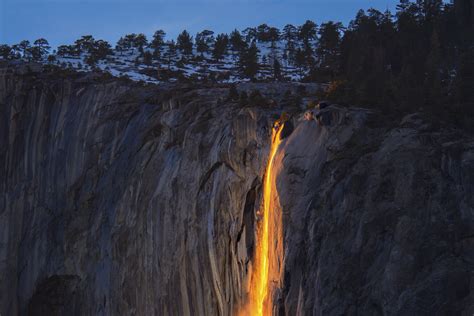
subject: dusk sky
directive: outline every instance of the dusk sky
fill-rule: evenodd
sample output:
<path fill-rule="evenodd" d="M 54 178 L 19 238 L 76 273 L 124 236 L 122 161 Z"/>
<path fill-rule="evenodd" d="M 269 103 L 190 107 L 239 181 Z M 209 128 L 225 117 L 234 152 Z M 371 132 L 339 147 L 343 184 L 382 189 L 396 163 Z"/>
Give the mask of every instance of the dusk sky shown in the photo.
<path fill-rule="evenodd" d="M 72 43 L 82 35 L 91 34 L 97 39 L 104 39 L 114 43 L 122 35 L 129 33 L 144 33 L 150 37 L 156 29 L 164 29 L 170 39 L 186 28 L 192 35 L 204 29 L 210 29 L 216 32 L 229 32 L 236 28 L 241 30 L 249 26 L 256 26 L 263 23 L 282 28 L 287 23 L 299 25 L 309 18 L 317 23 L 332 20 L 342 21 L 345 25 L 354 17 L 358 9 L 376 8 L 382 11 L 389 9 L 394 10 L 398 0 L 255 0 L 197 0 L 193 1 L 175 0 L 81 0 L 0 0 L 0 43 L 14 44 L 23 39 L 34 40 L 40 37 L 47 38 L 52 46 Z"/>

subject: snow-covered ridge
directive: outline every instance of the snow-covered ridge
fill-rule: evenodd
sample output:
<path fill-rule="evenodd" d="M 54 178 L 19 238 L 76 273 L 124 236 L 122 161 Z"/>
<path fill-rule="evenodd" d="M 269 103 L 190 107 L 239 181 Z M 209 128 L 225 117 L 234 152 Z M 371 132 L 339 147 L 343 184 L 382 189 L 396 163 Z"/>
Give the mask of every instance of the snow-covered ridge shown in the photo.
<path fill-rule="evenodd" d="M 136 49 L 130 49 L 123 51 L 112 50 L 112 54 L 103 59 L 98 61 L 94 67 L 118 77 L 124 76 L 136 81 L 143 81 L 149 83 L 159 83 L 163 81 L 173 82 L 181 78 L 200 80 L 211 80 L 224 83 L 244 82 L 249 80 L 240 75 L 238 67 L 238 55 L 229 49 L 220 61 L 216 61 L 210 52 L 198 53 L 194 47 L 191 57 L 185 55 L 178 50 L 168 61 L 163 58 L 153 59 L 146 64 L 144 54 L 152 54 L 154 49 L 144 48 L 143 53 Z M 281 62 L 281 72 L 286 81 L 300 81 L 305 74 L 304 70 L 298 69 L 285 60 L 285 41 L 278 41 L 272 48 L 272 43 L 256 43 L 258 50 L 259 69 L 256 76 L 256 80 L 272 80 L 274 77 L 273 62 L 275 58 Z M 93 68 L 85 62 L 89 54 L 83 53 L 78 56 L 60 56 L 55 54 L 55 60 L 51 63 L 80 71 L 89 71 Z M 161 56 L 167 56 L 169 47 L 165 44 L 161 51 Z M 162 79 L 164 73 L 170 78 Z"/>

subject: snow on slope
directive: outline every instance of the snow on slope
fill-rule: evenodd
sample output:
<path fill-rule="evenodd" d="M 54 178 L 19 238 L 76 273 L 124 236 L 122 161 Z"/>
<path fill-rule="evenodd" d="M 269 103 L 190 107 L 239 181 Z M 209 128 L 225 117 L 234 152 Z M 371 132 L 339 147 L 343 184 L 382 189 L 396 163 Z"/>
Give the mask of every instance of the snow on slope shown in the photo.
<path fill-rule="evenodd" d="M 106 60 L 102 60 L 97 63 L 96 67 L 117 77 L 125 76 L 136 81 L 143 81 L 149 83 L 159 83 L 163 81 L 176 81 L 178 76 L 199 80 L 205 79 L 212 75 L 213 80 L 224 83 L 241 82 L 249 81 L 241 77 L 238 70 L 238 57 L 229 50 L 222 60 L 218 62 L 213 59 L 212 54 L 208 53 L 201 54 L 194 50 L 191 57 L 183 56 L 178 50 L 175 57 L 170 60 L 170 65 L 164 57 L 167 53 L 167 45 L 161 51 L 162 58 L 158 60 L 153 60 L 151 65 L 145 65 L 142 54 L 135 49 L 123 52 L 114 51 L 112 56 L 108 56 Z M 273 76 L 273 61 L 275 57 L 280 61 L 282 75 L 291 81 L 300 81 L 305 74 L 286 62 L 283 57 L 285 49 L 285 42 L 277 42 L 273 49 L 270 43 L 257 43 L 257 47 L 259 51 L 259 59 L 260 69 L 256 77 L 259 80 L 272 80 Z M 78 71 L 90 71 L 91 67 L 88 66 L 85 61 L 87 55 L 85 53 L 78 57 L 64 57 L 56 56 L 56 63 L 66 68 L 72 68 Z M 173 73 L 164 80 L 160 74 L 164 72 Z M 151 49 L 145 48 L 145 51 L 152 53 Z"/>

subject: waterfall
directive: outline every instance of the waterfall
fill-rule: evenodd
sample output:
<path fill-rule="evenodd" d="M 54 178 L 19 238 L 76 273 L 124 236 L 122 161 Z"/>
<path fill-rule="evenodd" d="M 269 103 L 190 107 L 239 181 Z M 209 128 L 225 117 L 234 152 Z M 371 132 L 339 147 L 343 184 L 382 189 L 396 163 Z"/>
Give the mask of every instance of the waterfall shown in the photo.
<path fill-rule="evenodd" d="M 281 273 L 281 260 L 283 252 L 283 245 L 282 222 L 281 212 L 275 203 L 276 185 L 275 185 L 274 162 L 277 151 L 281 142 L 281 133 L 283 129 L 283 124 L 277 128 L 272 129 L 272 135 L 271 146 L 265 174 L 263 193 L 263 208 L 259 212 L 260 221 L 258 225 L 256 245 L 254 257 L 254 262 L 252 267 L 250 292 L 248 302 L 240 313 L 242 315 L 256 315 L 260 316 L 272 314 L 273 304 L 273 290 L 280 287 Z"/>

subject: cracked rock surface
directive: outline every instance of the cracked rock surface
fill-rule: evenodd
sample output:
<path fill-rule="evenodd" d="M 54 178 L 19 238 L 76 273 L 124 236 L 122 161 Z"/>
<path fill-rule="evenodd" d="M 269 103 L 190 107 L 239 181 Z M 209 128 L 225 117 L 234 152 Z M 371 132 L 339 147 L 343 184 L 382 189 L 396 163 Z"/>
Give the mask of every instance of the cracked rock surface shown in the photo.
<path fill-rule="evenodd" d="M 254 235 L 273 121 L 284 108 L 246 107 L 225 100 L 229 89 L 216 87 L 144 87 L 114 79 L 102 81 L 80 75 L 63 77 L 40 73 L 18 73 L 10 66 L 0 70 L 0 315 L 232 315 L 245 295 L 255 242 Z M 293 110 L 292 129 L 286 135 L 275 158 L 276 185 L 283 218 L 284 244 L 284 283 L 276 311 L 290 315 L 470 315 L 474 314 L 474 139 L 451 128 L 445 127 L 421 114 L 413 114 L 395 122 L 380 121 L 380 115 L 363 109 L 332 106 L 324 110 L 324 125 L 300 119 L 303 113 Z"/>

